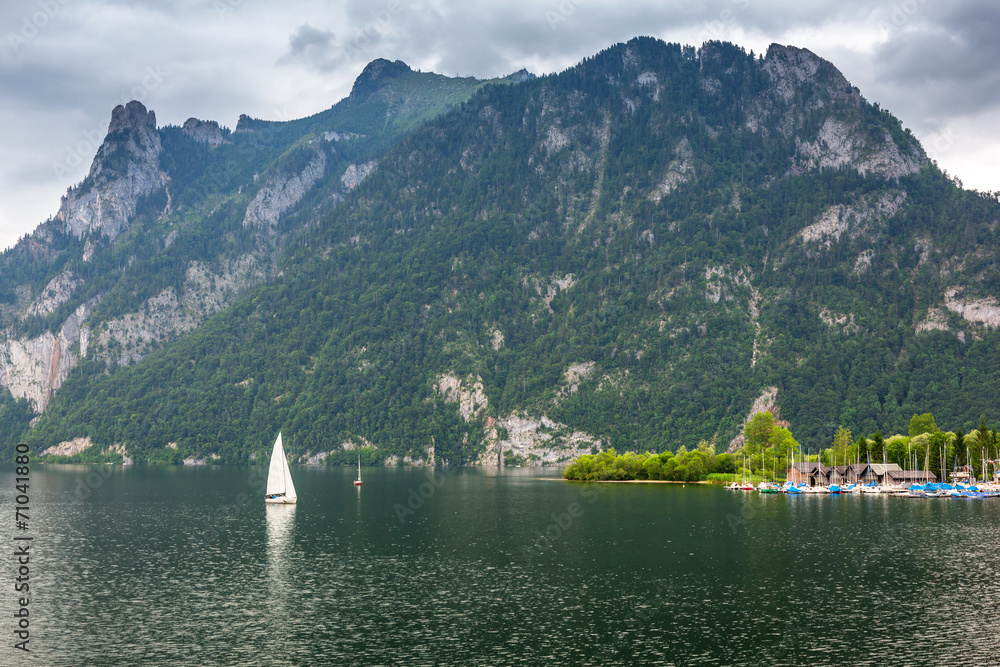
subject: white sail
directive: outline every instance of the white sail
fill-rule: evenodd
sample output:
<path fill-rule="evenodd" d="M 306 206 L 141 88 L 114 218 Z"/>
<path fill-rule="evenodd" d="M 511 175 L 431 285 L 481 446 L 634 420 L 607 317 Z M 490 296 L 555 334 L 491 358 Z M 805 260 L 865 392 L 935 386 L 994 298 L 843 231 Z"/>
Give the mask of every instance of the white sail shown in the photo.
<path fill-rule="evenodd" d="M 293 501 L 297 498 L 295 488 L 290 474 L 290 470 L 285 456 L 282 449 L 283 473 L 283 481 L 285 497 L 287 501 Z"/>
<path fill-rule="evenodd" d="M 266 491 L 266 495 L 281 494 L 286 493 L 286 488 L 287 464 L 282 443 L 281 433 L 279 433 L 273 447 L 270 460 Z"/>

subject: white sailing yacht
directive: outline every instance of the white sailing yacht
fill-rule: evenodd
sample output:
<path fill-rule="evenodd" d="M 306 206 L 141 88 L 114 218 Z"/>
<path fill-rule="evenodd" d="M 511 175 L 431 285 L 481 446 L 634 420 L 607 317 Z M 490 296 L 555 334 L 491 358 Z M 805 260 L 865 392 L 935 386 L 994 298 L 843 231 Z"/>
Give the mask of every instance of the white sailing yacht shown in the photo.
<path fill-rule="evenodd" d="M 354 481 L 354 486 L 358 486 L 358 487 L 362 486 L 361 471 L 360 459 L 360 455 L 359 454 L 358 461 L 358 476 L 357 480 Z"/>
<path fill-rule="evenodd" d="M 295 504 L 297 499 L 296 493 L 290 473 L 286 456 L 283 447 L 280 431 L 274 444 L 270 460 L 265 499 L 265 503 L 284 504 Z"/>

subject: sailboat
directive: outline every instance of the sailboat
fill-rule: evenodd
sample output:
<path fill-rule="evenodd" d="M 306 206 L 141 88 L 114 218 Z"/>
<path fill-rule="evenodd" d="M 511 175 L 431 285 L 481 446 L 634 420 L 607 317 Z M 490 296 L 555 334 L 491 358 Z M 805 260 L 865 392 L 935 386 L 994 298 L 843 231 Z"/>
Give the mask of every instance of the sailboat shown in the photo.
<path fill-rule="evenodd" d="M 743 480 L 740 489 L 744 491 L 753 491 L 754 488 L 752 484 L 752 480 L 748 480 L 747 477 L 748 466 L 749 464 L 747 457 L 744 457 L 744 462 L 742 471 L 743 473 Z"/>
<path fill-rule="evenodd" d="M 360 487 L 362 484 L 361 473 L 360 456 L 359 454 L 358 461 L 358 476 L 357 480 L 354 481 L 354 486 Z"/>
<path fill-rule="evenodd" d="M 295 504 L 297 500 L 296 492 L 290 473 L 286 456 L 283 447 L 280 431 L 272 449 L 266 488 L 265 502 L 276 504 Z"/>

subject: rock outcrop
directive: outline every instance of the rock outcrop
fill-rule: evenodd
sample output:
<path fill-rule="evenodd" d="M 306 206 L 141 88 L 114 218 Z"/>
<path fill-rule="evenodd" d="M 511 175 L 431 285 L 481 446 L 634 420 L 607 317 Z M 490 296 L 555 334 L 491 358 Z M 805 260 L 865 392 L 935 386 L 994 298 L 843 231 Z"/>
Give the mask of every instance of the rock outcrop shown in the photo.
<path fill-rule="evenodd" d="M 275 227 L 281 215 L 298 203 L 324 174 L 327 160 L 326 155 L 322 150 L 318 150 L 315 155 L 300 174 L 290 174 L 280 171 L 273 173 L 248 206 L 243 223 L 245 227 L 254 227 L 270 229 Z"/>
<path fill-rule="evenodd" d="M 476 465 L 494 466 L 498 465 L 541 466 L 567 464 L 576 458 L 602 448 L 601 441 L 584 432 L 574 430 L 566 425 L 554 421 L 543 415 L 539 418 L 532 418 L 515 412 L 510 415 L 493 421 L 488 421 L 487 428 L 486 447 L 477 460 Z"/>
<path fill-rule="evenodd" d="M 72 456 L 82 452 L 90 447 L 94 444 L 89 437 L 79 437 L 71 440 L 62 442 L 56 445 L 50 447 L 41 452 L 41 456 Z"/>
<path fill-rule="evenodd" d="M 694 178 L 694 169 L 692 163 L 693 154 L 687 138 L 682 138 L 674 152 L 675 158 L 669 165 L 666 173 L 662 180 L 648 196 L 651 201 L 658 202 L 683 184 L 688 182 Z"/>
<path fill-rule="evenodd" d="M 850 205 L 836 205 L 828 207 L 813 223 L 799 232 L 798 236 L 804 243 L 817 243 L 828 249 L 846 233 L 851 239 L 856 238 L 871 230 L 875 223 L 886 221 L 896 213 L 905 201 L 906 193 L 900 190 L 891 190 L 876 197 L 872 196 L 863 197 Z M 873 239 L 874 234 L 868 233 Z"/>
<path fill-rule="evenodd" d="M 88 341 L 88 330 L 82 323 L 88 312 L 88 304 L 80 305 L 65 321 L 57 334 L 47 331 L 36 337 L 8 337 L 0 343 L 0 387 L 8 389 L 15 398 L 27 398 L 37 412 L 45 411 L 54 391 L 59 388 L 81 356 L 86 353 Z"/>
<path fill-rule="evenodd" d="M 368 176 L 374 171 L 377 165 L 377 161 L 370 161 L 360 165 L 350 164 L 345 171 L 341 178 L 342 183 L 348 191 L 352 190 L 356 187 Z"/>
<path fill-rule="evenodd" d="M 70 300 L 74 291 L 83 281 L 76 279 L 70 271 L 63 271 L 53 278 L 36 298 L 27 303 L 23 313 L 23 317 L 40 316 L 48 315 L 55 312 L 58 308 Z"/>
<path fill-rule="evenodd" d="M 775 418 L 775 423 L 779 423 L 778 416 L 778 410 L 776 401 L 778 392 L 777 387 L 772 386 L 764 388 L 761 394 L 753 403 L 749 412 L 743 423 L 744 428 L 757 414 L 770 411 Z M 744 444 L 745 440 L 743 433 L 743 428 L 741 427 L 740 431 L 731 441 L 726 451 L 731 453 L 735 451 Z M 787 425 L 784 421 L 780 425 Z"/>
<path fill-rule="evenodd" d="M 485 395 L 481 377 L 468 377 L 463 380 L 452 374 L 444 374 L 439 377 L 434 389 L 448 402 L 458 403 L 461 417 L 466 422 L 478 417 L 488 408 L 488 399 Z"/>
<path fill-rule="evenodd" d="M 956 288 L 951 288 L 945 292 L 945 305 L 947 309 L 959 314 L 964 319 L 969 322 L 981 325 L 987 328 L 995 328 L 1000 327 L 1000 302 L 991 297 L 976 299 L 959 298 L 958 294 L 960 290 Z"/>
<path fill-rule="evenodd" d="M 211 146 L 216 147 L 221 146 L 224 140 L 222 131 L 219 125 L 216 121 L 203 121 L 193 117 L 186 120 L 182 127 L 184 134 L 199 142 L 205 143 Z"/>
<path fill-rule="evenodd" d="M 96 325 L 92 335 L 94 339 L 93 356 L 123 365 L 131 365 L 143 359 L 158 344 L 177 337 L 194 329 L 207 319 L 233 302 L 242 291 L 264 281 L 270 273 L 271 267 L 253 255 L 245 255 L 235 260 L 224 262 L 215 273 L 201 262 L 191 262 L 186 272 L 185 281 L 179 294 L 174 288 L 168 288 L 146 301 L 139 310 Z"/>
<path fill-rule="evenodd" d="M 775 114 L 782 118 L 781 130 L 785 137 L 794 137 L 798 154 L 791 170 L 850 167 L 864 174 L 875 174 L 895 178 L 920 171 L 929 161 L 915 140 L 902 147 L 886 130 L 873 136 L 862 127 L 864 100 L 858 90 L 831 64 L 806 49 L 772 43 L 768 49 L 764 63 L 764 70 L 770 80 L 771 95 L 754 101 L 748 114 L 747 127 L 755 131 L 761 118 Z M 806 117 L 826 116 L 815 136 L 803 135 Z"/>
<path fill-rule="evenodd" d="M 167 176 L 159 169 L 160 137 L 156 129 L 155 114 L 136 101 L 131 101 L 127 105 L 115 107 L 106 138 L 97 153 L 87 178 L 63 197 L 56 219 L 65 226 L 66 231 L 81 239 L 87 233 L 99 234 L 112 240 L 126 228 L 134 215 L 139 201 L 165 186 Z"/>

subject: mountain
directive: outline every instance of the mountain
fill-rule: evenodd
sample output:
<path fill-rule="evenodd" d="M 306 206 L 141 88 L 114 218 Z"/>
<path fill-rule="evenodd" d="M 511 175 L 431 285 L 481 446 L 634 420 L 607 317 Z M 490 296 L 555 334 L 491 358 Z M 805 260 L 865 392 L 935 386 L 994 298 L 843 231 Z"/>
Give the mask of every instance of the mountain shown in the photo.
<path fill-rule="evenodd" d="M 414 72 L 402 62 L 374 61 L 359 76 L 350 97 L 314 116 L 284 123 L 241 117 L 234 133 L 212 121 L 191 118 L 180 127 L 157 128 L 155 114 L 136 101 L 114 109 L 107 135 L 84 181 L 68 190 L 56 215 L 0 257 L 0 382 L 8 398 L 29 401 L 16 412 L 45 411 L 53 394 L 80 360 L 89 359 L 116 366 L 135 364 L 152 350 L 193 330 L 248 289 L 274 277 L 277 258 L 289 235 L 342 201 L 373 169 L 386 150 L 414 127 L 470 97 L 485 82 Z"/>
<path fill-rule="evenodd" d="M 111 191 L 104 169 L 135 185 L 114 211 L 136 211 L 125 227 L 109 214 L 100 239 L 61 232 L 72 252 L 107 253 L 100 270 L 29 244 L 73 215 L 57 217 L 3 258 L 20 283 L 8 287 L 11 335 L 71 338 L 70 315 L 89 340 L 25 438 L 38 452 L 61 443 L 80 460 L 127 456 L 140 460 L 248 462 L 264 454 L 275 431 L 282 427 L 292 459 L 343 463 L 360 454 L 370 463 L 552 463 L 601 448 L 671 450 L 709 440 L 721 448 L 738 445 L 741 426 L 752 412 L 770 408 L 808 448 L 827 447 L 838 424 L 858 433 L 904 431 L 911 414 L 933 411 L 939 423 L 971 429 L 982 415 L 996 421 L 1000 311 L 997 255 L 1000 206 L 995 195 L 964 191 L 940 172 L 894 116 L 870 103 L 830 64 L 804 49 L 774 45 L 761 57 L 728 43 L 708 42 L 699 49 L 640 38 L 612 47 L 555 76 L 513 76 L 490 85 L 468 79 L 468 95 L 422 88 L 413 105 L 372 89 L 371 80 L 422 77 L 400 63 L 377 61 L 365 69 L 350 98 L 315 118 L 278 125 L 245 119 L 215 147 L 196 141 L 181 128 L 160 130 L 160 167 L 169 185 L 157 199 L 154 172 L 141 161 L 153 144 L 142 109 L 125 109 L 128 127 L 107 155 L 128 156 L 128 168 L 103 166 L 87 186 Z M 28 312 L 57 277 L 73 298 Z M 293 137 L 306 125 L 371 141 L 362 145 L 312 132 Z M 24 423 L 25 403 L 6 399 L 7 423 Z M 162 320 L 173 323 L 168 335 L 131 342 Z M 240 144 L 270 129 L 269 140 L 238 154 Z M 170 255 L 187 228 L 183 256 Z M 87 278 L 103 289 L 67 287 Z M 160 315 L 159 305 L 192 321 Z"/>

